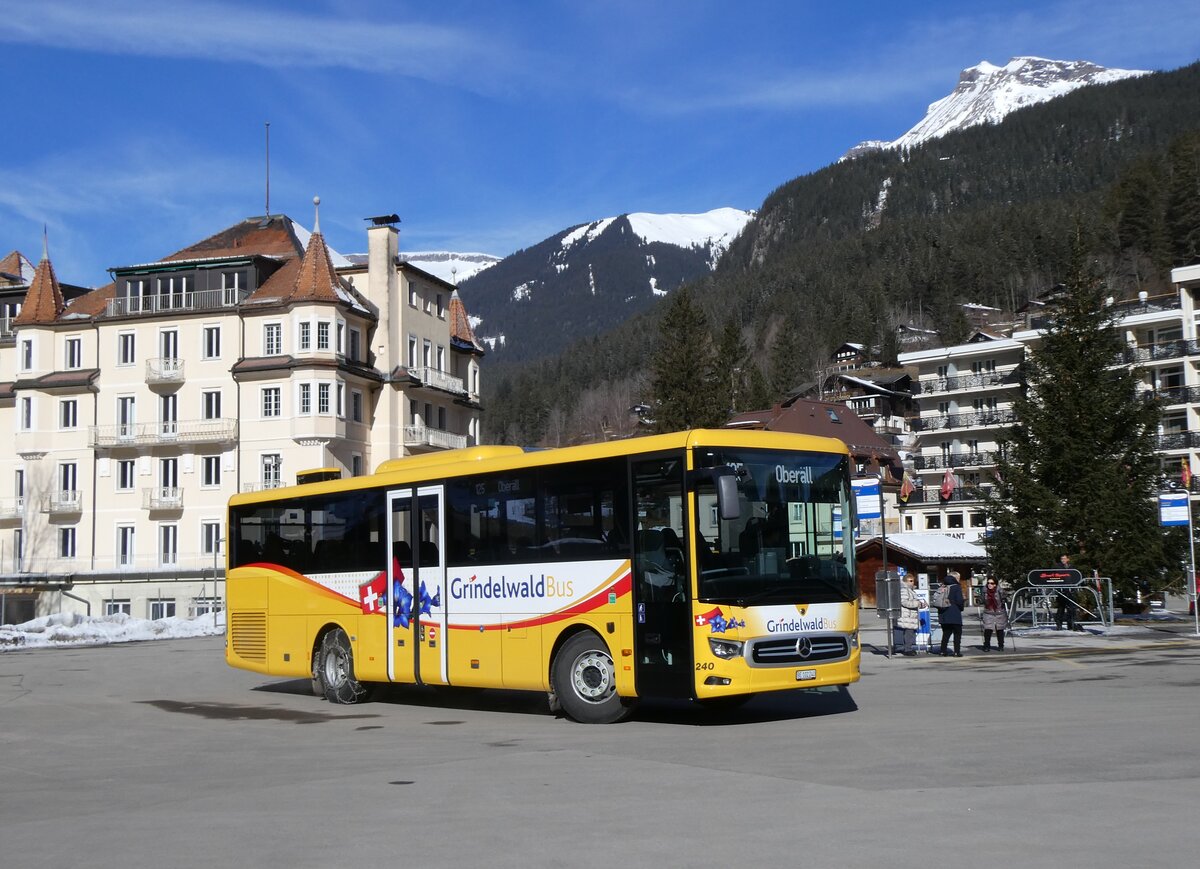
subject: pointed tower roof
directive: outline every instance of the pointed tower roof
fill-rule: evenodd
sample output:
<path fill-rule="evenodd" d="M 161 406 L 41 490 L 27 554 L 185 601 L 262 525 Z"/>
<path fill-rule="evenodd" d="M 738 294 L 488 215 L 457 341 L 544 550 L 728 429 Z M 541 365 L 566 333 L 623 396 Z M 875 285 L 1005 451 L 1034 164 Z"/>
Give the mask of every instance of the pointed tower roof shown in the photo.
<path fill-rule="evenodd" d="M 18 251 L 14 250 L 0 260 L 0 284 L 29 285 L 35 273 L 35 267 L 25 256 Z"/>
<path fill-rule="evenodd" d="M 451 337 L 453 342 L 459 343 L 482 354 L 484 350 L 483 345 L 475 338 L 465 306 L 460 297 L 457 288 L 452 292 L 449 308 Z"/>
<path fill-rule="evenodd" d="M 62 291 L 48 256 L 48 246 L 44 240 L 43 256 L 37 267 L 20 312 L 12 322 L 12 326 L 22 326 L 52 323 L 56 320 L 66 307 Z"/>
<path fill-rule="evenodd" d="M 340 281 L 332 264 L 329 252 L 319 226 L 319 210 L 315 216 L 314 227 L 289 296 L 290 301 L 342 301 L 345 297 Z M 314 206 L 319 208 L 319 197 L 314 197 Z"/>

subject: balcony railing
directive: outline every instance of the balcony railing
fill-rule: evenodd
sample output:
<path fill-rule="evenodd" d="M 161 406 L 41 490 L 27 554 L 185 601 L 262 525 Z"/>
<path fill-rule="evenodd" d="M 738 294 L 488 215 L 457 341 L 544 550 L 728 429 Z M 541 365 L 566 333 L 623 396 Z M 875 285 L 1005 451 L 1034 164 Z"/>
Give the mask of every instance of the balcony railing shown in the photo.
<path fill-rule="evenodd" d="M 936 416 L 917 418 L 912 421 L 913 432 L 934 431 L 956 428 L 1008 426 L 1016 422 L 1015 412 L 1010 409 L 990 410 L 957 414 L 945 414 Z"/>
<path fill-rule="evenodd" d="M 12 316 L 4 316 L 0 318 L 0 342 L 8 343 L 15 341 L 15 333 L 12 327 Z"/>
<path fill-rule="evenodd" d="M 0 521 L 9 520 L 20 519 L 24 516 L 25 500 L 22 496 L 14 498 L 0 499 Z"/>
<path fill-rule="evenodd" d="M 178 510 L 183 508 L 183 489 L 178 487 L 155 487 L 143 489 L 143 509 L 152 511 L 161 510 Z"/>
<path fill-rule="evenodd" d="M 1178 450 L 1200 448 L 1200 432 L 1187 431 L 1164 434 L 1157 436 L 1156 449 L 1160 451 L 1169 450 Z"/>
<path fill-rule="evenodd" d="M 76 514 L 82 511 L 82 493 L 78 490 L 61 490 L 47 495 L 43 503 L 42 512 L 53 514 Z"/>
<path fill-rule="evenodd" d="M 1124 348 L 1122 361 L 1128 364 L 1149 362 L 1181 358 L 1200 354 L 1200 341 L 1192 339 L 1180 339 L 1161 343 Z"/>
<path fill-rule="evenodd" d="M 426 446 L 443 449 L 460 449 L 467 447 L 467 439 L 466 435 L 460 435 L 425 426 L 405 426 L 404 431 L 405 446 Z"/>
<path fill-rule="evenodd" d="M 990 386 L 1012 385 L 1015 381 L 1012 372 L 986 372 L 962 375 L 939 377 L 920 381 L 918 385 L 920 394 L 928 394 L 967 389 L 975 389 Z"/>
<path fill-rule="evenodd" d="M 242 492 L 253 492 L 266 491 L 281 488 L 288 484 L 281 480 L 269 479 L 267 480 L 244 483 L 242 487 Z"/>
<path fill-rule="evenodd" d="M 182 383 L 184 379 L 184 364 L 182 359 L 166 357 L 147 359 L 146 368 L 146 382 L 151 384 L 160 383 Z"/>
<path fill-rule="evenodd" d="M 182 293 L 158 294 L 110 299 L 106 304 L 105 316 L 148 315 L 176 311 L 207 310 L 234 307 L 241 303 L 251 292 L 247 289 L 216 289 Z"/>
<path fill-rule="evenodd" d="M 984 500 L 991 487 L 955 487 L 949 499 L 942 499 L 939 485 L 928 485 L 913 492 L 907 502 L 907 506 L 922 504 L 964 502 L 975 502 Z"/>
<path fill-rule="evenodd" d="M 237 437 L 237 421 L 229 418 L 134 424 L 121 424 L 105 426 L 93 426 L 89 428 L 89 444 L 92 448 L 171 444 L 218 443 L 234 442 Z"/>
<path fill-rule="evenodd" d="M 420 381 L 423 386 L 437 389 L 458 395 L 466 395 L 466 389 L 462 380 L 447 373 L 431 367 L 424 367 L 420 368 L 408 368 L 409 376 Z"/>
<path fill-rule="evenodd" d="M 997 459 L 996 454 L 987 451 L 971 453 L 953 453 L 942 455 L 917 455 L 914 460 L 914 466 L 916 470 L 936 470 L 945 468 L 976 467 L 991 465 L 995 464 Z"/>

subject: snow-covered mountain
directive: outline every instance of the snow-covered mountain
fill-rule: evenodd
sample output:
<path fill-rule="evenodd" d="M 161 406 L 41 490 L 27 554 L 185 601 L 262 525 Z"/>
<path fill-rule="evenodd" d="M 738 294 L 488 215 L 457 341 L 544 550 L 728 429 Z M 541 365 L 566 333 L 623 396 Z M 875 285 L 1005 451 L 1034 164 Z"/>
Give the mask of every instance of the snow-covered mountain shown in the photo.
<path fill-rule="evenodd" d="M 953 131 L 988 123 L 996 123 L 1015 110 L 1056 98 L 1083 86 L 1107 83 L 1148 73 L 1135 70 L 1108 69 L 1086 61 L 1061 61 L 1030 57 L 1018 57 L 999 67 L 985 61 L 961 72 L 958 84 L 952 93 L 930 105 L 924 118 L 907 132 L 893 141 L 865 141 L 848 151 L 844 159 L 885 148 L 910 148 Z"/>
<path fill-rule="evenodd" d="M 410 252 L 400 251 L 399 259 L 452 284 L 458 284 L 501 261 L 501 257 L 483 253 L 469 253 L 438 251 Z M 366 253 L 347 254 L 345 260 L 358 264 L 364 264 L 369 260 Z"/>
<path fill-rule="evenodd" d="M 666 214 L 634 213 L 600 219 L 561 231 L 534 246 L 515 253 L 466 281 L 462 280 L 464 299 L 475 323 L 477 337 L 512 360 L 549 354 L 580 338 L 599 334 L 651 305 L 655 300 L 681 284 L 709 273 L 728 246 L 754 217 L 754 212 L 731 208 L 721 208 L 700 214 Z"/>

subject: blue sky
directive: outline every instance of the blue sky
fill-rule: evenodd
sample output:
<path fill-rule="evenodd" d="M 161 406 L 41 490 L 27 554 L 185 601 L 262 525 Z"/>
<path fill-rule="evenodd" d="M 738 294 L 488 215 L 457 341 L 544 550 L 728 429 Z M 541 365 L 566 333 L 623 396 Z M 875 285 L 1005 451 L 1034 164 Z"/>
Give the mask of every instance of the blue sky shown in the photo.
<path fill-rule="evenodd" d="M 321 227 L 330 245 L 347 254 L 365 249 L 364 217 L 395 212 L 402 216 L 401 248 L 512 253 L 571 225 L 626 212 L 699 212 L 722 206 L 754 208 L 780 183 L 823 167 L 862 139 L 894 139 L 922 118 L 928 104 L 952 91 L 961 70 L 984 59 L 1000 65 L 1023 54 L 1131 69 L 1173 69 L 1200 59 L 1200 0 L 1039 0 L 1035 2 L 828 3 L 805 0 L 609 0 L 417 3 L 388 0 L 145 2 L 141 0 L 0 0 L 0 95 L 7 121 L 0 142 L 0 256 L 15 248 L 38 260 L 45 223 L 59 280 L 86 285 L 106 283 L 108 267 L 151 261 L 265 209 L 265 121 L 270 123 L 270 206 L 311 227 L 313 195 L 321 196 Z"/>

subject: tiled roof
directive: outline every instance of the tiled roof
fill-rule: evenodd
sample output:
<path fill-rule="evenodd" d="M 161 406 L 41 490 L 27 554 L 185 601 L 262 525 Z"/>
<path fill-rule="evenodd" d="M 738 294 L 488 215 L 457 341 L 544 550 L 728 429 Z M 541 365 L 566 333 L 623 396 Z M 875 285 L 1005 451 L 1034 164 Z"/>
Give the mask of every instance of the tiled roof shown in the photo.
<path fill-rule="evenodd" d="M 330 261 L 330 255 L 322 234 L 319 230 L 314 230 L 311 236 L 297 275 L 289 294 L 290 301 L 322 301 L 339 302 L 343 297 L 340 281 Z"/>
<path fill-rule="evenodd" d="M 21 311 L 12 322 L 14 326 L 23 326 L 50 323 L 54 322 L 65 308 L 65 302 L 51 263 L 48 258 L 43 258 L 39 264 L 25 298 Z"/>
<path fill-rule="evenodd" d="M 20 252 L 15 250 L 0 260 L 0 282 L 22 285 L 27 285 L 32 279 L 35 269 L 31 262 Z"/>
<path fill-rule="evenodd" d="M 292 230 L 292 221 L 284 215 L 248 218 L 208 238 L 164 258 L 163 262 L 204 258 L 246 255 L 261 255 L 282 258 L 300 256 L 303 248 Z"/>
<path fill-rule="evenodd" d="M 91 291 L 71 301 L 67 308 L 65 313 L 76 314 L 81 314 L 92 317 L 98 316 L 104 313 L 108 301 L 116 296 L 116 283 L 111 283 Z"/>
<path fill-rule="evenodd" d="M 456 288 L 452 293 L 449 308 L 451 338 L 470 345 L 480 352 L 484 352 L 483 347 L 474 335 L 465 306 L 460 297 Z"/>

